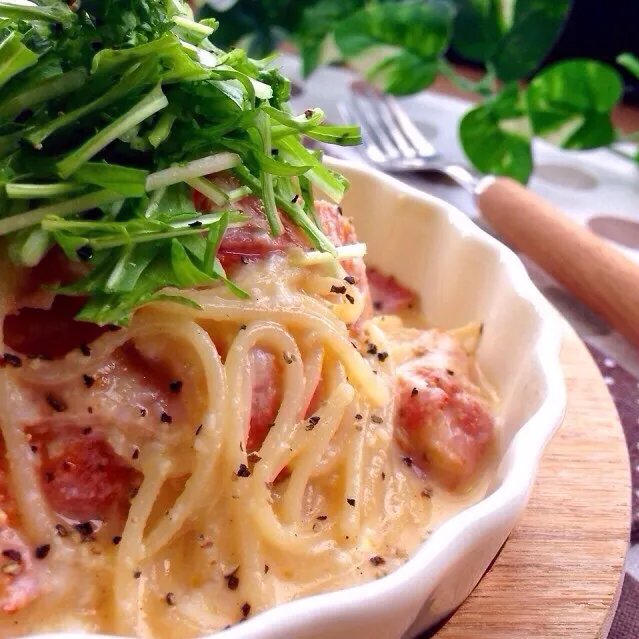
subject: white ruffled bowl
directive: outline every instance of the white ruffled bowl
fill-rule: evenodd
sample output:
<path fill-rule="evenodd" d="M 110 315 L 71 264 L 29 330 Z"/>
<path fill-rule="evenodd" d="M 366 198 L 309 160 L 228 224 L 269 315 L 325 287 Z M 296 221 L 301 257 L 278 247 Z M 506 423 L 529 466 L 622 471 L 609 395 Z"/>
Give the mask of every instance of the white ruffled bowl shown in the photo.
<path fill-rule="evenodd" d="M 396 639 L 415 636 L 441 621 L 457 608 L 472 591 L 519 520 L 527 502 L 543 450 L 560 425 L 565 407 L 565 390 L 559 359 L 561 329 L 558 317 L 528 277 L 524 267 L 514 253 L 474 225 L 463 213 L 442 201 L 365 166 L 331 159 L 327 163 L 347 176 L 352 184 L 343 204 L 345 214 L 354 217 L 359 238 L 368 244 L 368 261 L 419 292 L 424 313 L 432 325 L 450 329 L 474 321 L 484 322 L 484 331 L 478 355 L 480 366 L 499 394 L 501 431 L 498 464 L 486 498 L 441 524 L 402 567 L 380 580 L 340 591 L 313 596 L 278 606 L 216 635 L 225 639 L 355 639 Z M 40 635 L 39 639 L 87 639 L 88 635 L 64 634 Z"/>

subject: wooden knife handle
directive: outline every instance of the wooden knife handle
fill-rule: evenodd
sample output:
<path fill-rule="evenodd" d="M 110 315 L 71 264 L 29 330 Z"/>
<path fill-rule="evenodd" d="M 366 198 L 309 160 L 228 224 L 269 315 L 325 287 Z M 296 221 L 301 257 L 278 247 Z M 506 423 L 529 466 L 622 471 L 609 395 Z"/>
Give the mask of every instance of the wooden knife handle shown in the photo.
<path fill-rule="evenodd" d="M 576 297 L 599 315 L 635 345 L 639 347 L 639 266 L 588 230 L 568 217 L 551 204 L 513 180 L 499 177 L 482 179 L 476 193 L 478 208 L 495 230 L 509 245 L 527 255 L 539 266 L 552 276 Z"/>

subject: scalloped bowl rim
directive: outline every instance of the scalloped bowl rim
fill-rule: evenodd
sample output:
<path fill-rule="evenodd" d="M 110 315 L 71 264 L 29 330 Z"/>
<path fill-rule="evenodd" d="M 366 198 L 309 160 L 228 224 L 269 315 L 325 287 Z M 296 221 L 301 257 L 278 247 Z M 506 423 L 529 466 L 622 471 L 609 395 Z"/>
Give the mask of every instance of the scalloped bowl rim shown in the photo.
<path fill-rule="evenodd" d="M 538 317 L 540 330 L 532 351 L 548 390 L 537 409 L 518 430 L 503 455 L 511 460 L 508 470 L 498 487 L 490 494 L 475 504 L 457 513 L 437 527 L 408 560 L 393 572 L 378 580 L 340 590 L 309 596 L 278 605 L 226 630 L 207 635 L 201 639 L 242 639 L 270 637 L 295 637 L 297 630 L 313 627 L 321 636 L 323 623 L 327 618 L 335 620 L 343 616 L 355 620 L 367 615 L 378 606 L 388 609 L 395 602 L 400 602 L 403 593 L 435 583 L 445 574 L 448 567 L 472 548 L 472 538 L 487 533 L 497 526 L 516 521 L 523 511 L 534 482 L 538 465 L 546 445 L 561 425 L 566 405 L 566 391 L 559 357 L 562 335 L 561 319 L 532 282 L 523 264 L 513 251 L 478 227 L 460 210 L 438 198 L 407 185 L 364 164 L 327 158 L 327 164 L 334 169 L 358 174 L 366 179 L 375 179 L 412 198 L 416 198 L 443 214 L 459 234 L 475 238 L 498 253 L 500 266 L 508 274 L 508 283 L 519 296 L 530 302 Z M 69 632 L 29 635 L 33 639 L 109 639 L 104 635 Z"/>

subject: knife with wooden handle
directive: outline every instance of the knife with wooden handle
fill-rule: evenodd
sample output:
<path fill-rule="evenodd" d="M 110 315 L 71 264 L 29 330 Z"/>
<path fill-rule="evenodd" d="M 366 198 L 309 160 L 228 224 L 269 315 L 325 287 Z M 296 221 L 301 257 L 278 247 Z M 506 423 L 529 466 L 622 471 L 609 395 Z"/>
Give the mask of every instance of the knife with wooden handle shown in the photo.
<path fill-rule="evenodd" d="M 569 218 L 550 203 L 510 178 L 488 177 L 480 180 L 475 192 L 478 206 L 484 217 L 494 229 L 509 245 L 528 256 L 539 266 L 552 276 L 576 297 L 599 315 L 634 345 L 639 347 L 639 265 L 581 225 Z"/>

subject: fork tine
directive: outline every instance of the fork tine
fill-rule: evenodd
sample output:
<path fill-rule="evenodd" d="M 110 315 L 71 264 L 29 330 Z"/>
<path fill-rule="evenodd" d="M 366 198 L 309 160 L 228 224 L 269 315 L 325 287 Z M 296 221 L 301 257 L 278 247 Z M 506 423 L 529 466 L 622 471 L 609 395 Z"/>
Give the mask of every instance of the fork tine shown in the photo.
<path fill-rule="evenodd" d="M 339 112 L 344 121 L 358 124 L 361 130 L 363 144 L 355 147 L 358 152 L 366 159 L 374 163 L 381 163 L 385 161 L 386 157 L 374 140 L 367 124 L 362 118 L 360 113 L 353 109 L 352 105 L 342 100 L 338 105 Z"/>
<path fill-rule="evenodd" d="M 377 146 L 381 149 L 388 159 L 395 160 L 401 157 L 396 145 L 391 139 L 379 118 L 377 111 L 371 101 L 358 87 L 355 87 L 351 94 L 351 104 L 355 113 L 360 115 L 359 121 L 366 121 L 369 137 L 375 140 Z"/>
<path fill-rule="evenodd" d="M 374 140 L 371 134 L 367 123 L 361 118 L 359 113 L 354 110 L 350 104 L 341 100 L 338 104 L 338 109 L 341 116 L 344 121 L 358 124 L 362 132 L 363 144 L 355 147 L 356 150 L 367 159 L 374 163 L 381 163 L 385 161 L 386 157 Z"/>
<path fill-rule="evenodd" d="M 415 147 L 411 144 L 410 139 L 396 122 L 385 96 L 370 88 L 367 92 L 370 107 L 376 114 L 377 118 L 388 137 L 392 138 L 401 155 L 406 159 L 413 159 L 417 156 L 418 152 Z"/>
<path fill-rule="evenodd" d="M 385 99 L 386 104 L 394 119 L 398 127 L 416 150 L 420 156 L 435 156 L 437 152 L 434 146 L 426 139 L 408 116 L 392 96 L 386 96 Z"/>

